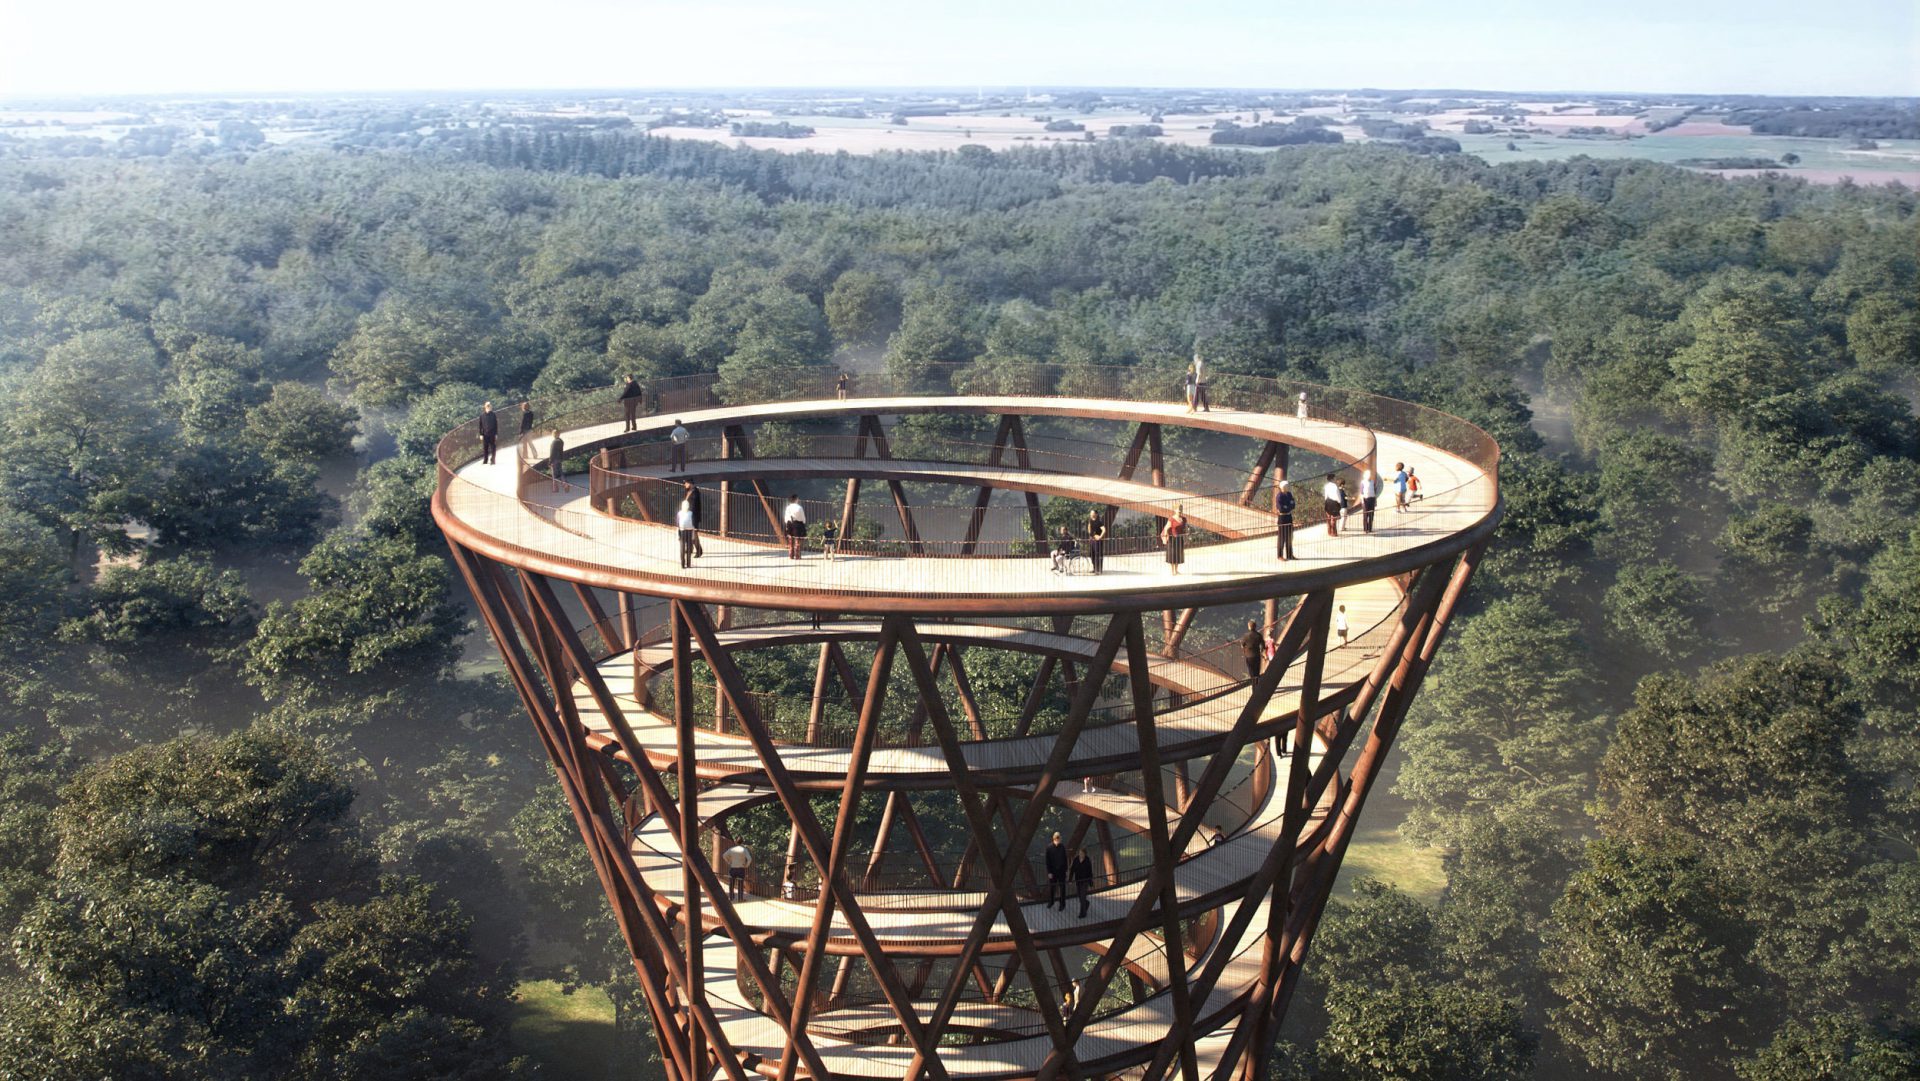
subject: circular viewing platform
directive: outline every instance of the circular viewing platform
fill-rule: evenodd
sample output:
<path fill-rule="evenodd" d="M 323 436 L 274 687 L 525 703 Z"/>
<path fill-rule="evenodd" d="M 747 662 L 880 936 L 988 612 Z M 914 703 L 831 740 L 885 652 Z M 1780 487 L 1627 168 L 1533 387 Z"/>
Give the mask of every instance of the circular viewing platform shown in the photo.
<path fill-rule="evenodd" d="M 484 462 L 476 422 L 451 432 L 440 444 L 435 516 L 450 538 L 492 558 L 582 584 L 705 603 L 866 614 L 1017 615 L 1040 607 L 1059 614 L 1161 609 L 1257 600 L 1402 574 L 1456 554 L 1488 537 L 1499 519 L 1498 448 L 1478 427 L 1430 409 L 1358 392 L 1240 376 L 1210 375 L 1208 410 L 1188 409 L 1175 376 L 1151 371 L 1038 366 L 1010 371 L 932 370 L 908 379 L 857 375 L 839 398 L 833 368 L 762 374 L 745 386 L 704 375 L 650 386 L 644 411 L 629 427 L 611 389 L 536 407 L 536 428 Z M 1110 528 L 1102 574 L 1055 573 L 1037 501 L 1058 495 L 1105 508 Z M 703 495 L 701 557 L 682 568 L 673 521 L 686 482 Z M 1277 559 L 1273 482 L 1285 475 L 1296 497 L 1293 560 Z M 811 535 L 803 559 L 791 559 L 776 535 L 789 495 L 801 493 Z M 1178 510 L 1189 521 L 1184 563 L 1172 574 L 1159 527 Z M 1330 530 L 1321 491 L 1330 473 L 1346 484 L 1345 520 Z M 1363 529 L 1362 475 L 1369 470 L 1382 489 L 1371 532 Z M 1402 462 L 1418 477 L 1418 496 L 1399 508 L 1392 478 Z M 684 471 L 672 467 L 668 439 L 677 421 L 691 432 Z M 826 520 L 843 522 L 839 557 L 825 559 L 818 538 Z M 551 433 L 557 427 L 566 451 L 558 485 L 548 469 Z M 943 435 L 963 418 L 978 418 L 968 438 Z M 856 503 L 861 483 L 888 503 Z"/>

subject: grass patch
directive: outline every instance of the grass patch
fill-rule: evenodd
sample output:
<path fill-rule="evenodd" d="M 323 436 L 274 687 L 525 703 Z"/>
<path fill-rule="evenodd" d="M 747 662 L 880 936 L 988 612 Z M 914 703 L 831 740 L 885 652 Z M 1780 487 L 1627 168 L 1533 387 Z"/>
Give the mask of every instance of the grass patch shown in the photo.
<path fill-rule="evenodd" d="M 1447 885 L 1440 849 L 1415 847 L 1401 840 L 1396 821 L 1385 825 L 1363 826 L 1357 830 L 1343 859 L 1335 889 L 1336 896 L 1344 896 L 1351 892 L 1354 880 L 1361 877 L 1372 878 L 1392 885 L 1429 904 L 1436 903 Z"/>
<path fill-rule="evenodd" d="M 1350 895 L 1355 880 L 1362 877 L 1372 878 L 1400 888 L 1425 903 L 1436 904 L 1447 885 L 1440 848 L 1420 848 L 1402 840 L 1398 827 L 1413 805 L 1392 791 L 1398 770 L 1406 755 L 1399 742 L 1390 750 L 1364 808 L 1356 830 L 1343 859 L 1334 890 L 1334 896 Z"/>
<path fill-rule="evenodd" d="M 594 988 L 582 988 L 566 995 L 555 981 L 528 981 L 519 985 L 510 1032 L 516 1050 L 541 1067 L 543 1076 L 570 1081 L 604 1078 L 614 1049 L 614 1009 L 604 992 Z"/>

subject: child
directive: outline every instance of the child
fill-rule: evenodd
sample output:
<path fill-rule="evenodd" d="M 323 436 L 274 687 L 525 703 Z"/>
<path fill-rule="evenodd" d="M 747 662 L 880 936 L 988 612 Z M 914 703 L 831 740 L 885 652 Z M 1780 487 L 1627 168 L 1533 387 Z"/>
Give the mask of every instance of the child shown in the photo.
<path fill-rule="evenodd" d="M 1334 630 L 1339 640 L 1339 647 L 1343 647 L 1348 643 L 1349 627 L 1346 615 L 1345 605 L 1339 605 L 1335 618 Z"/>
<path fill-rule="evenodd" d="M 838 525 L 836 521 L 828 520 L 822 528 L 822 542 L 825 558 L 830 561 L 836 559 L 838 536 Z"/>

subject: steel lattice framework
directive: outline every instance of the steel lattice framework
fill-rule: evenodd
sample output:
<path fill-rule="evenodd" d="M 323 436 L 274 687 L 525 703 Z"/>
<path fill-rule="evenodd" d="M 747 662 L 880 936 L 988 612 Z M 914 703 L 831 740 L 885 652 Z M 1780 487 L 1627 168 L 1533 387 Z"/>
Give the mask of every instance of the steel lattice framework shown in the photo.
<path fill-rule="evenodd" d="M 1029 380 L 1014 393 L 954 394 L 957 380 L 903 388 L 866 381 L 844 400 L 813 369 L 744 404 L 722 402 L 711 378 L 656 388 L 656 410 L 628 424 L 591 399 L 555 420 L 589 484 L 556 492 L 545 427 L 489 462 L 471 425 L 442 442 L 434 515 L 550 759 L 632 955 L 672 1079 L 1258 1077 L 1364 803 L 1500 515 L 1496 449 L 1477 429 L 1431 410 L 1317 389 L 1314 413 L 1281 384 L 1217 382 L 1210 413 L 1152 400 L 1129 386 Z M 1292 466 L 1356 479 L 1390 461 L 1417 460 L 1429 483 L 1420 501 L 1325 519 L 1318 497 L 1286 523 L 1301 558 L 1279 563 L 1269 486 Z M 886 536 L 864 538 L 835 561 L 786 558 L 771 483 L 847 485 L 834 510 L 851 538 L 862 480 L 885 484 Z M 1036 538 L 1043 534 L 1040 494 L 1074 492 L 1114 529 L 1100 577 L 1056 574 Z M 1034 864 L 1046 832 L 1100 857 L 1083 916 L 1050 906 Z M 974 449 L 916 439 L 911 455 L 889 444 L 888 420 L 934 412 L 994 418 L 992 445 Z M 811 695 L 783 698 L 754 686 L 755 651 L 806 655 L 814 673 Z M 683 570 L 670 521 L 694 488 L 719 512 L 701 533 L 707 552 Z M 744 890 L 727 879 L 719 850 L 742 833 L 783 834 L 785 853 L 763 847 Z M 1064 438 L 1028 437 L 1036 417 L 1129 428 L 1097 454 Z M 991 651 L 1021 658 L 1025 691 L 979 688 L 968 659 Z M 776 421 L 855 429 L 755 455 L 756 426 Z M 1219 625 L 1264 618 L 1272 651 L 1255 676 L 1240 668 L 1240 649 Z M 1178 512 L 1194 527 L 1185 574 L 1170 574 L 1152 528 Z M 963 485 L 978 492 L 971 512 L 916 506 L 906 484 Z M 1221 450 L 1230 477 L 1165 453 L 1163 428 Z M 682 419 L 695 438 L 683 472 L 661 438 Z"/>

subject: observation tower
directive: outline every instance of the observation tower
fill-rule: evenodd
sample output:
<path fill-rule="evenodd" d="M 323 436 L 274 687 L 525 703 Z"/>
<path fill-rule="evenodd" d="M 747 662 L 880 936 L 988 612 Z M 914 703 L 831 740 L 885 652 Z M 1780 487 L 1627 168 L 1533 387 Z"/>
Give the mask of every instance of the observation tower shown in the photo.
<path fill-rule="evenodd" d="M 536 405 L 537 429 L 486 464 L 475 423 L 442 440 L 433 511 L 553 765 L 632 954 L 672 1081 L 820 1078 L 991 1081 L 1031 1078 L 1258 1078 L 1364 801 L 1500 515 L 1496 446 L 1482 430 L 1436 411 L 1357 392 L 1215 374 L 1207 411 L 1190 411 L 1166 372 L 1041 366 L 920 370 L 898 378 L 808 368 L 729 382 L 706 376 L 660 383 L 630 426 L 612 390 Z M 1068 522 L 1084 555 L 1088 513 L 1106 528 L 1103 573 L 1049 555 L 1054 496 L 1075 500 Z M 1054 833 L 1093 865 L 1087 900 L 1051 905 L 1043 851 Z M 1363 471 L 1387 480 L 1369 533 L 1357 507 L 1331 530 L 1320 498 L 1329 473 L 1359 502 Z M 1273 488 L 1286 477 L 1298 499 L 1292 561 L 1277 559 Z M 701 555 L 683 569 L 675 519 L 690 487 L 701 495 Z M 802 559 L 790 558 L 782 533 L 791 495 L 811 528 Z M 1173 574 L 1160 535 L 1175 513 L 1185 516 L 1184 561 Z M 1421 497 L 1399 510 L 1391 480 L 1399 463 L 1413 467 Z M 1242 639 L 1251 620 L 1272 653 L 1250 678 Z M 724 857 L 738 844 L 753 860 L 737 887 Z M 560 488 L 547 465 L 554 428 L 565 443 Z M 839 522 L 840 552 L 827 560 L 819 539 L 825 521 Z M 684 471 L 669 456 L 676 421 L 689 431 Z"/>

